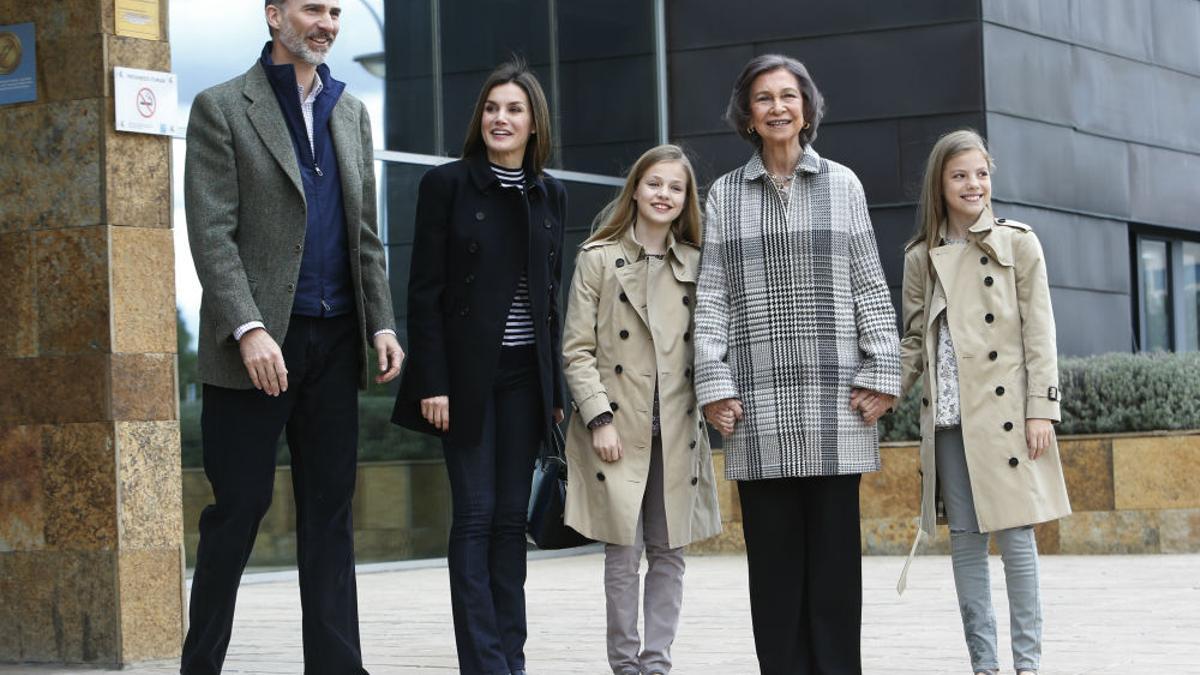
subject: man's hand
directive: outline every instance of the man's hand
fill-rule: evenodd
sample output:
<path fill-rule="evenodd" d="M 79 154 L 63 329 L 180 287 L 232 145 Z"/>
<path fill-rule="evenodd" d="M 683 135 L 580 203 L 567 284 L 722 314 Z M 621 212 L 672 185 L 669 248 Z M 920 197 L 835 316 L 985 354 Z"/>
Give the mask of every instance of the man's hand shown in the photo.
<path fill-rule="evenodd" d="M 623 454 L 622 445 L 618 433 L 612 423 L 596 426 L 592 431 L 592 442 L 594 451 L 602 461 L 611 463 L 620 460 Z"/>
<path fill-rule="evenodd" d="M 280 347 L 264 328 L 253 328 L 241 336 L 239 347 L 243 363 L 255 387 L 271 396 L 276 396 L 287 390 L 287 371 Z"/>
<path fill-rule="evenodd" d="M 1055 434 L 1051 420 L 1042 418 L 1031 418 L 1026 420 L 1026 434 L 1029 460 L 1037 460 L 1053 443 Z"/>
<path fill-rule="evenodd" d="M 709 423 L 724 437 L 729 437 L 733 432 L 735 424 L 743 418 L 743 410 L 740 401 L 734 398 L 728 398 L 712 402 L 704 406 L 704 414 Z"/>
<path fill-rule="evenodd" d="M 443 395 L 422 399 L 420 403 L 421 413 L 425 420 L 442 432 L 447 432 L 449 428 L 449 403 L 448 396 Z"/>
<path fill-rule="evenodd" d="M 559 425 L 565 418 L 565 416 L 563 408 L 557 407 L 554 409 L 553 418 L 554 424 Z"/>
<path fill-rule="evenodd" d="M 885 414 L 889 412 L 894 408 L 896 397 L 867 389 L 859 388 L 851 389 L 850 407 L 851 411 L 860 411 L 866 424 L 874 424 Z"/>
<path fill-rule="evenodd" d="M 398 376 L 405 355 L 395 335 L 389 332 L 385 332 L 373 336 L 374 348 L 377 354 L 380 374 L 375 379 L 376 383 L 381 384 L 389 382 Z"/>

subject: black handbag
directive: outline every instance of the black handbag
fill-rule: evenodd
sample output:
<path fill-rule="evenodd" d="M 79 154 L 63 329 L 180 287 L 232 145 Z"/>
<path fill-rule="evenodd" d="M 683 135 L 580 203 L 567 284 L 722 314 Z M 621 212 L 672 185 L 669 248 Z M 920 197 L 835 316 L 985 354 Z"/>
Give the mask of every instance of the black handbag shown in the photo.
<path fill-rule="evenodd" d="M 527 533 L 529 538 L 539 549 L 548 550 L 572 548 L 593 542 L 565 524 L 564 519 L 568 471 L 565 455 L 565 442 L 562 431 L 554 424 L 551 438 L 544 442 L 534 466 L 530 499 L 527 514 Z"/>

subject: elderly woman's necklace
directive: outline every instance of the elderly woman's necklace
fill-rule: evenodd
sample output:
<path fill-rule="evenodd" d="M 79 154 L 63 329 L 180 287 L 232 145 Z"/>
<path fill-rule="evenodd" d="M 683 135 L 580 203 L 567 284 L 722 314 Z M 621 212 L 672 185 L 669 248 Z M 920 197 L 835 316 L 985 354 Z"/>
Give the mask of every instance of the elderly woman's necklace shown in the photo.
<path fill-rule="evenodd" d="M 795 174 L 785 175 L 776 175 L 768 172 L 767 175 L 785 206 L 789 202 L 790 189 L 795 177 Z"/>

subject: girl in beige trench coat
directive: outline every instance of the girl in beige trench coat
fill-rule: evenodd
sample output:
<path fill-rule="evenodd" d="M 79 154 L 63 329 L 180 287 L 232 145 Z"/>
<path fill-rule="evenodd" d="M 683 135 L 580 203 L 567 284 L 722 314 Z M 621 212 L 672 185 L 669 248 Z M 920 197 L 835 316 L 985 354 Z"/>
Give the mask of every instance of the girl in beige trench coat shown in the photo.
<path fill-rule="evenodd" d="M 684 567 L 682 546 L 718 534 L 721 526 L 707 432 L 696 405 L 692 376 L 692 312 L 700 251 L 701 221 L 694 175 L 686 156 L 677 146 L 665 145 L 648 150 L 633 167 L 619 196 L 598 216 L 596 231 L 583 245 L 576 262 L 564 332 L 564 374 L 575 402 L 565 450 L 571 472 L 565 514 L 565 523 L 588 537 L 606 542 L 605 571 L 609 661 L 614 673 L 625 675 L 668 673 L 671 667 L 670 650 L 678 624 Z M 639 569 L 643 547 L 646 551 L 644 647 L 638 635 Z"/>
<path fill-rule="evenodd" d="M 1040 661 L 1042 621 L 1036 545 L 1032 525 L 1071 513 L 1052 423 L 1060 420 L 1055 328 L 1041 244 L 1028 225 L 993 217 L 990 209 L 992 160 L 982 139 L 973 131 L 959 130 L 941 137 L 930 154 L 922 191 L 918 231 L 906 249 L 903 288 L 902 386 L 905 391 L 924 373 L 921 407 L 922 511 L 914 554 L 922 538 L 934 531 L 938 497 L 949 521 L 954 577 L 969 655 L 975 673 L 998 673 L 995 620 L 990 597 L 987 555 L 989 534 L 994 534 L 1003 557 L 1010 608 L 1014 668 L 1021 674 L 1037 673 Z M 911 554 L 897 589 L 902 592 Z"/>

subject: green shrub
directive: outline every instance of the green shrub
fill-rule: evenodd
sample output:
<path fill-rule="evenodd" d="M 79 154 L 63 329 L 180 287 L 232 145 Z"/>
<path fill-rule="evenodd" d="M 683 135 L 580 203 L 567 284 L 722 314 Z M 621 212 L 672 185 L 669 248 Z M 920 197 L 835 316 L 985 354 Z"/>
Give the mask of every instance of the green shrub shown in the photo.
<path fill-rule="evenodd" d="M 390 422 L 393 400 L 390 396 L 359 396 L 359 461 L 370 461 L 428 459 L 441 457 L 441 443 L 437 438 L 398 427 Z M 202 453 L 200 431 L 201 401 L 181 403 L 180 423 L 181 427 L 181 455 L 182 467 L 202 467 Z M 281 466 L 289 465 L 290 457 L 285 438 L 282 434 L 277 449 L 277 464 Z"/>
<path fill-rule="evenodd" d="M 1179 353 L 1157 352 L 1135 354 L 1117 353 L 1059 359 L 1062 421 L 1057 427 L 1058 434 L 1112 433 L 1165 430 L 1200 429 L 1200 352 Z M 919 402 L 921 386 L 919 381 L 901 403 L 897 412 L 884 417 L 880 423 L 880 439 L 886 441 L 908 441 L 919 439 Z"/>

